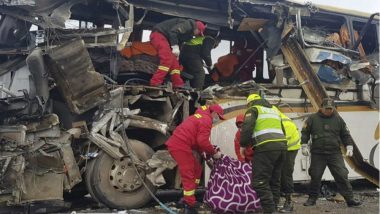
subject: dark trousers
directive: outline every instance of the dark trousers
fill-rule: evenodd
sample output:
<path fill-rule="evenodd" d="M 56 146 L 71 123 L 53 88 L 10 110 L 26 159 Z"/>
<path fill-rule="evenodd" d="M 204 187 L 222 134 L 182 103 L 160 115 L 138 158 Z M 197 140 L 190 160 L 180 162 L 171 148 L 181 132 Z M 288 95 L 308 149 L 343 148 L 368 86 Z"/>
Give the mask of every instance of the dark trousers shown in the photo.
<path fill-rule="evenodd" d="M 257 193 L 260 199 L 261 205 L 264 212 L 273 212 L 276 210 L 275 203 L 279 204 L 280 194 L 280 185 L 281 169 L 284 162 L 286 158 L 286 151 L 267 151 L 263 152 L 257 152 L 253 157 L 253 164 L 252 168 L 253 172 L 252 183 L 253 188 Z"/>
<path fill-rule="evenodd" d="M 281 191 L 286 194 L 289 194 L 294 192 L 293 174 L 295 161 L 296 156 L 298 152 L 298 150 L 293 150 L 295 151 L 287 151 L 286 158 L 286 159 L 282 168 L 281 175 Z"/>
<path fill-rule="evenodd" d="M 184 71 L 192 75 L 193 77 L 194 78 L 190 80 L 190 84 L 192 88 L 202 89 L 204 85 L 205 79 L 205 72 L 203 68 L 203 63 L 201 58 L 187 58 L 183 57 L 185 58 L 181 58 L 181 64 L 183 65 L 184 69 Z"/>
<path fill-rule="evenodd" d="M 311 164 L 309 169 L 309 173 L 311 177 L 309 192 L 309 197 L 317 198 L 320 190 L 322 176 L 327 165 L 336 183 L 338 190 L 343 197 L 347 200 L 352 200 L 353 196 L 352 187 L 348 180 L 348 171 L 346 167 L 341 153 L 333 154 L 315 154 L 311 153 Z"/>

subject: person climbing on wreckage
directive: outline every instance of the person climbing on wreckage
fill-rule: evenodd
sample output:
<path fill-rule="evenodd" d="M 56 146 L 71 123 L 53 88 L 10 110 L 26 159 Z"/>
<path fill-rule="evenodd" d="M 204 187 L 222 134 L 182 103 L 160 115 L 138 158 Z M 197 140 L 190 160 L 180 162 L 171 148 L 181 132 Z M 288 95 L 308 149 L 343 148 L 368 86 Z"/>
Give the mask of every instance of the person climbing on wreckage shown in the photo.
<path fill-rule="evenodd" d="M 167 74 L 170 73 L 172 82 L 174 88 L 179 88 L 184 87 L 184 83 L 180 75 L 181 70 L 180 65 L 178 59 L 180 52 L 180 45 L 184 42 L 191 40 L 195 36 L 203 36 L 203 33 L 206 27 L 204 23 L 190 19 L 177 18 L 173 18 L 162 22 L 154 26 L 150 35 L 150 41 L 153 47 L 157 50 L 160 61 L 159 65 L 156 71 L 153 75 L 150 81 L 150 86 L 160 86 L 163 82 Z"/>
<path fill-rule="evenodd" d="M 189 117 L 178 126 L 176 128 L 171 136 L 166 143 L 169 152 L 173 158 L 177 163 L 183 187 L 183 198 L 185 210 L 184 214 L 193 214 L 197 213 L 196 204 L 195 191 L 200 181 L 202 173 L 202 165 L 193 154 L 193 152 L 202 153 L 204 152 L 215 159 L 220 159 L 222 156 L 221 152 L 216 150 L 210 142 L 210 137 L 212 124 L 224 119 L 224 112 L 220 105 L 216 104 L 208 106 L 203 106 L 196 111 L 195 114 Z"/>
<path fill-rule="evenodd" d="M 211 35 L 211 32 L 207 32 L 207 35 L 203 36 L 197 36 L 184 44 L 181 50 L 180 58 L 180 62 L 183 67 L 185 72 L 193 76 L 190 82 L 191 87 L 197 89 L 202 90 L 204 85 L 205 79 L 204 63 L 208 70 L 211 70 L 213 65 L 211 55 L 211 50 L 217 47 L 220 43 L 220 39 L 216 39 L 217 35 Z"/>

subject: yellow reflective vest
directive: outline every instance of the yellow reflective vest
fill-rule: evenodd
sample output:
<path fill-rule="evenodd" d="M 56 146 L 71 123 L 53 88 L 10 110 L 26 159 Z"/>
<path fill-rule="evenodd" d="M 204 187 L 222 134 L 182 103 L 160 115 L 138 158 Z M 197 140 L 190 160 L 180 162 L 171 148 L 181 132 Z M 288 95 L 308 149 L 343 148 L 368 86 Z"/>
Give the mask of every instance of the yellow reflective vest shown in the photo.
<path fill-rule="evenodd" d="M 277 142 L 286 141 L 285 136 L 282 129 L 280 111 L 274 106 L 271 108 L 264 107 L 259 105 L 255 105 L 251 107 L 255 107 L 258 111 L 258 115 L 256 120 L 256 124 L 253 131 L 253 137 L 257 143 L 253 146 L 255 147 L 270 142 Z"/>
<path fill-rule="evenodd" d="M 285 132 L 286 135 L 288 151 L 292 151 L 300 149 L 301 145 L 301 141 L 300 134 L 296 125 L 291 119 L 284 114 L 282 113 L 280 113 L 281 119 L 282 119 L 282 123 L 286 133 Z"/>
<path fill-rule="evenodd" d="M 206 38 L 203 36 L 198 36 L 200 37 L 196 37 L 187 42 L 185 42 L 186 45 L 190 45 L 193 46 L 197 45 L 201 45 L 203 44 L 203 40 Z"/>

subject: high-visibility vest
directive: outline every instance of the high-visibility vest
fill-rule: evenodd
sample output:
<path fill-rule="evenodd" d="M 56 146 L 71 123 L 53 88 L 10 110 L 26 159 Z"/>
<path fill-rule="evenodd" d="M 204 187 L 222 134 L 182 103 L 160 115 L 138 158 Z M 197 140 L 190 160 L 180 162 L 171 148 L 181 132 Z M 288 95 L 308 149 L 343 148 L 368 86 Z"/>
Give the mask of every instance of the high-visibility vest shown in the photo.
<path fill-rule="evenodd" d="M 254 147 L 270 142 L 279 142 L 286 141 L 286 139 L 282 129 L 280 113 L 278 109 L 275 107 L 269 108 L 257 105 L 253 106 L 251 106 L 258 110 L 258 115 L 256 120 L 256 124 L 253 131 L 253 136 L 251 136 L 255 139 L 256 143 Z"/>
<path fill-rule="evenodd" d="M 187 45 L 194 46 L 198 45 L 202 45 L 203 44 L 203 40 L 206 38 L 203 36 L 198 36 L 200 37 L 196 37 L 187 42 L 184 43 Z"/>
<path fill-rule="evenodd" d="M 293 151 L 298 150 L 301 146 L 301 141 L 300 134 L 296 125 L 292 120 L 285 115 L 286 114 L 281 113 L 282 124 L 283 124 L 286 134 L 287 143 L 288 151 Z"/>

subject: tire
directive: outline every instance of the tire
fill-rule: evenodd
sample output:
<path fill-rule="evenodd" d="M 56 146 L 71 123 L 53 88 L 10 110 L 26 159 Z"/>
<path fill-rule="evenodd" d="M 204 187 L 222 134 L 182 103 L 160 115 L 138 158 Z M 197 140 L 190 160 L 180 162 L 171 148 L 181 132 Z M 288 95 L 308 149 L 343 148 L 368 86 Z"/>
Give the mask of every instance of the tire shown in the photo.
<path fill-rule="evenodd" d="M 119 160 L 115 160 L 105 152 L 101 152 L 96 159 L 91 174 L 89 174 L 90 178 L 90 182 L 89 183 L 93 192 L 92 194 L 100 202 L 111 208 L 120 209 L 134 209 L 139 208 L 147 204 L 152 198 L 148 191 L 138 177 L 135 169 L 127 157 Z M 130 139 L 129 141 L 138 158 L 144 162 L 150 159 L 154 152 L 149 146 L 139 141 Z M 145 171 L 142 169 L 139 170 L 141 176 L 149 189 L 155 194 L 156 189 L 145 176 Z M 113 173 L 120 173 L 120 176 Z M 124 182 L 117 182 L 121 180 Z M 125 169 L 122 169 L 123 165 Z"/>
<path fill-rule="evenodd" d="M 96 197 L 94 193 L 92 185 L 93 183 L 93 181 L 91 181 L 91 178 L 93 178 L 93 170 L 96 160 L 96 159 L 94 160 L 90 160 L 87 164 L 85 175 L 86 187 L 88 192 L 95 201 L 99 203 L 99 201 Z"/>

